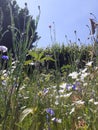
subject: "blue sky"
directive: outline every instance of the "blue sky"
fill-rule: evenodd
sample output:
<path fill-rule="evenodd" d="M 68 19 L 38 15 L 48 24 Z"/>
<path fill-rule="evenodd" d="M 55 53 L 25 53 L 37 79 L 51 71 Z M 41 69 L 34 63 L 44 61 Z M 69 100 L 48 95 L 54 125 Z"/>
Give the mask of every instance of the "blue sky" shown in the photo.
<path fill-rule="evenodd" d="M 51 41 L 50 34 L 49 25 L 51 25 L 53 30 L 53 22 L 55 23 L 56 41 L 61 44 L 63 43 L 67 44 L 65 36 L 66 34 L 69 41 L 70 40 L 75 43 L 76 39 L 74 32 L 76 29 L 77 33 L 77 38 L 80 38 L 81 42 L 87 44 L 88 42 L 87 37 L 88 39 L 89 33 L 89 29 L 85 26 L 90 24 L 89 18 L 91 18 L 90 13 L 93 13 L 98 19 L 98 1 L 96 0 L 16 0 L 20 7 L 24 7 L 24 3 L 27 2 L 30 13 L 30 14 L 34 16 L 34 18 L 37 16 L 38 12 L 38 5 L 40 5 L 41 10 L 41 14 L 37 31 L 38 31 L 39 36 L 41 36 L 41 38 L 38 43 L 38 47 L 46 47 L 50 45 L 51 47 L 52 43 Z M 52 32 L 53 34 L 53 31 Z"/>

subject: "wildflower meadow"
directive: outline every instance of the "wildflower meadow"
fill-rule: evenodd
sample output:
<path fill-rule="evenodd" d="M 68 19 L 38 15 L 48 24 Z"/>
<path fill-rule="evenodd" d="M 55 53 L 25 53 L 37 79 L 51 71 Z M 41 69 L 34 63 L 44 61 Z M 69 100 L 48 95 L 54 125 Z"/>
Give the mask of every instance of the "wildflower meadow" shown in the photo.
<path fill-rule="evenodd" d="M 34 46 L 33 45 L 31 49 L 31 42 L 34 42 L 34 35 L 38 41 L 40 39 L 37 35 L 36 30 L 38 23 L 40 19 L 40 6 L 38 7 L 39 13 L 35 21 L 35 29 L 31 28 L 32 19 L 27 15 L 28 20 L 25 26 L 25 30 L 21 32 L 18 27 L 15 26 L 14 22 L 15 20 L 13 15 L 11 6 L 9 6 L 11 15 L 11 20 L 10 30 L 12 35 L 13 47 L 9 49 L 7 45 L 0 43 L 0 130 L 98 130 L 98 84 L 98 72 L 97 55 L 93 53 L 94 47 L 92 44 L 88 45 L 82 44 L 80 47 L 77 42 L 68 44 L 65 46 L 64 44 L 60 45 L 53 39 L 52 46 L 45 49 Z M 1 29 L 0 35 L 1 41 L 5 35 Z M 48 27 L 51 29 L 51 26 Z M 2 10 L 0 13 L 2 14 Z"/>

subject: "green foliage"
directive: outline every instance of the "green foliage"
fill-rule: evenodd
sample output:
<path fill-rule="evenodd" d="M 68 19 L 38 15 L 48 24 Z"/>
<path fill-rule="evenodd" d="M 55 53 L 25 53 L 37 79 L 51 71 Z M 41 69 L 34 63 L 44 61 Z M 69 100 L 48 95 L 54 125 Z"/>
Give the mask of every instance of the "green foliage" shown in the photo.
<path fill-rule="evenodd" d="M 29 51 L 28 54 L 29 55 L 33 58 L 33 61 L 36 61 L 42 63 L 46 60 L 48 61 L 49 60 L 54 61 L 51 57 L 47 56 L 44 56 L 44 52 L 42 50 L 41 52 L 35 51 Z"/>
<path fill-rule="evenodd" d="M 72 77 L 72 74 L 68 75 L 71 71 L 72 71 L 70 63 L 64 66 L 63 65 L 61 69 L 63 75 L 61 75 L 58 69 L 53 71 L 53 70 L 48 72 L 44 72 L 44 69 L 40 74 L 38 69 L 36 67 L 33 73 L 32 72 L 30 77 L 26 74 L 24 70 L 24 66 L 29 64 L 32 61 L 36 61 L 43 62 L 45 58 L 45 52 L 41 50 L 37 51 L 38 50 L 31 50 L 33 51 L 28 51 L 28 54 L 33 57 L 30 61 L 25 61 L 25 56 L 24 54 L 20 56 L 19 60 L 13 62 L 12 59 L 11 55 L 9 54 L 10 58 L 8 62 L 9 66 L 4 70 L 5 69 L 0 70 L 0 110 L 1 120 L 0 118 L 1 123 L 0 125 L 2 130 L 8 130 L 12 129 L 17 130 L 23 129 L 28 130 L 28 129 L 41 130 L 46 129 L 44 130 L 53 129 L 53 130 L 76 129 L 78 130 L 81 129 L 85 130 L 92 129 L 90 130 L 97 129 L 97 121 L 98 117 L 97 112 L 98 114 L 97 106 L 98 102 L 97 101 L 98 96 L 97 85 L 98 75 L 97 70 L 98 68 L 91 65 L 92 62 L 86 65 L 84 69 L 83 70 L 79 70 L 79 72 L 74 72 Z M 47 109 L 51 109 L 50 108 L 54 111 L 54 115 L 47 113 Z M 64 75 L 65 71 L 68 74 Z M 64 49 L 63 50 L 63 52 L 67 52 Z M 47 49 L 46 52 L 48 52 Z M 56 51 L 59 49 L 55 50 Z M 60 53 L 60 48 L 59 51 Z"/>
<path fill-rule="evenodd" d="M 67 45 L 65 46 L 64 44 L 60 46 L 60 45 L 56 43 L 57 44 L 52 45 L 52 47 L 51 48 L 47 48 L 41 51 L 42 52 L 46 55 L 48 55 L 52 57 L 54 59 L 55 59 L 55 67 L 61 69 L 63 68 L 61 67 L 67 66 L 71 66 L 70 68 L 70 72 L 74 70 L 79 70 L 79 69 L 84 67 L 86 62 L 89 61 L 94 58 L 94 56 L 93 51 L 91 56 L 91 51 L 93 48 L 93 46 L 89 45 L 88 46 L 86 45 L 78 46 L 77 44 L 73 44 Z M 54 68 L 54 66 L 53 68 L 54 64 L 52 64 L 52 61 L 50 61 L 49 64 L 50 67 L 48 68 L 52 68 L 50 69 Z"/>

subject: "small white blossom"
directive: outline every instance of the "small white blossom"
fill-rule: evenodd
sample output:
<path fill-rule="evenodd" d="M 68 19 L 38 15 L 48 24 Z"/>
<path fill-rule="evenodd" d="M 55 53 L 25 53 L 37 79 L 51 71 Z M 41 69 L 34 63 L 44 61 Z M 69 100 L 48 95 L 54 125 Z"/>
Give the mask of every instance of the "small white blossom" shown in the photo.
<path fill-rule="evenodd" d="M 98 70 L 98 67 L 97 66 L 93 68 L 96 70 Z"/>
<path fill-rule="evenodd" d="M 83 83 L 83 86 L 87 86 L 89 84 L 87 83 Z"/>
<path fill-rule="evenodd" d="M 0 45 L 0 51 L 3 52 L 7 52 L 8 48 L 7 47 L 2 45 L 1 47 Z"/>
<path fill-rule="evenodd" d="M 26 87 L 23 86 L 18 90 L 22 90 Z"/>
<path fill-rule="evenodd" d="M 7 86 L 7 84 L 6 80 L 3 80 L 2 83 L 3 86 Z"/>
<path fill-rule="evenodd" d="M 25 107 L 27 106 L 23 106 L 23 107 L 20 108 L 22 109 L 27 108 Z"/>
<path fill-rule="evenodd" d="M 69 114 L 71 115 L 75 110 L 75 108 L 72 108 L 71 112 Z"/>
<path fill-rule="evenodd" d="M 60 88 L 65 89 L 66 87 L 66 83 L 64 83 L 60 85 Z"/>
<path fill-rule="evenodd" d="M 82 73 L 85 73 L 87 70 L 87 68 L 84 69 L 79 71 Z"/>
<path fill-rule="evenodd" d="M 30 63 L 28 64 L 32 66 L 36 64 L 34 62 L 30 62 L 32 63 Z"/>
<path fill-rule="evenodd" d="M 94 105 L 98 105 L 98 102 L 94 102 Z"/>
<path fill-rule="evenodd" d="M 59 96 L 61 97 L 66 97 L 67 98 L 71 96 L 72 92 L 70 92 L 70 93 L 62 95 Z"/>
<path fill-rule="evenodd" d="M 71 79 L 77 79 L 77 78 L 79 74 L 77 72 L 73 72 L 68 75 L 71 77 L 73 78 Z"/>
<path fill-rule="evenodd" d="M 87 65 L 85 66 L 90 66 L 88 67 L 92 66 L 93 61 L 91 61 L 85 64 Z"/>
<path fill-rule="evenodd" d="M 56 89 L 56 86 L 52 86 L 51 88 Z"/>
<path fill-rule="evenodd" d="M 28 99 L 30 97 L 24 97 L 24 99 Z"/>
<path fill-rule="evenodd" d="M 53 117 L 55 118 L 50 119 L 53 121 L 57 123 L 61 123 L 62 121 L 63 120 Z"/>
<path fill-rule="evenodd" d="M 91 73 L 84 73 L 85 74 L 81 74 L 80 78 L 82 82 L 84 79 L 85 78 Z"/>
<path fill-rule="evenodd" d="M 58 99 L 56 99 L 55 104 L 55 105 L 59 105 L 59 103 Z"/>
<path fill-rule="evenodd" d="M 79 101 L 75 101 L 75 104 L 79 105 L 83 105 L 85 102 L 81 100 L 77 100 Z"/>
<path fill-rule="evenodd" d="M 90 102 L 94 102 L 94 99 L 93 98 L 88 101 Z"/>
<path fill-rule="evenodd" d="M 3 70 L 2 73 L 4 74 L 8 71 L 5 70 Z"/>
<path fill-rule="evenodd" d="M 61 90 L 60 88 L 59 93 L 64 93 L 64 89 Z"/>

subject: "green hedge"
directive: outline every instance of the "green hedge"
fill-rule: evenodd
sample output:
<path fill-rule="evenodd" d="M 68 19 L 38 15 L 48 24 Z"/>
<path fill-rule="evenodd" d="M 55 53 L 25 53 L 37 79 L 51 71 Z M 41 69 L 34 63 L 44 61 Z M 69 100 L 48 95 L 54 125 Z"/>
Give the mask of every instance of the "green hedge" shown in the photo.
<path fill-rule="evenodd" d="M 92 60 L 93 56 L 94 58 L 93 54 L 92 49 L 93 51 L 93 46 L 91 45 L 84 45 L 78 46 L 78 45 L 74 43 L 69 45 L 66 45 L 62 44 L 61 46 L 57 43 L 55 44 L 54 44 L 50 47 L 48 47 L 45 49 L 40 48 L 36 50 L 39 52 L 39 53 L 43 51 L 43 57 L 45 56 L 49 56 L 53 58 L 55 61 L 56 62 L 52 61 L 49 61 L 45 62 L 45 67 L 48 63 L 48 69 L 56 69 L 56 68 L 60 69 L 65 68 L 67 67 L 71 69 L 73 72 L 73 70 L 83 68 L 88 61 Z M 69 65 L 71 67 L 68 67 Z"/>

